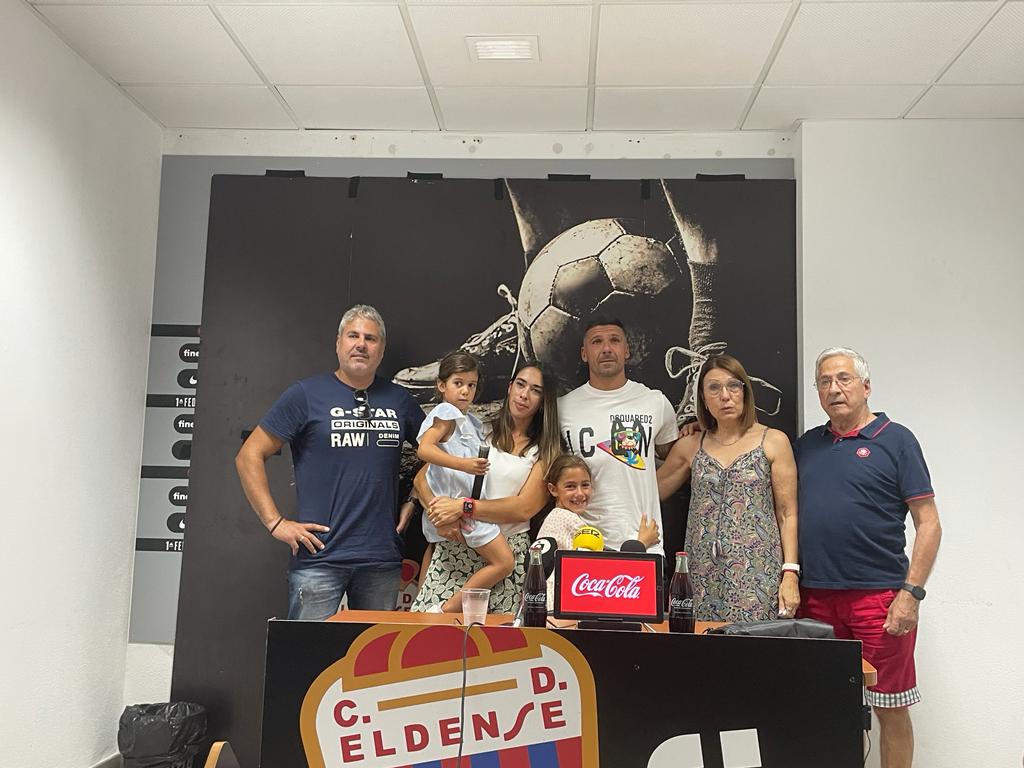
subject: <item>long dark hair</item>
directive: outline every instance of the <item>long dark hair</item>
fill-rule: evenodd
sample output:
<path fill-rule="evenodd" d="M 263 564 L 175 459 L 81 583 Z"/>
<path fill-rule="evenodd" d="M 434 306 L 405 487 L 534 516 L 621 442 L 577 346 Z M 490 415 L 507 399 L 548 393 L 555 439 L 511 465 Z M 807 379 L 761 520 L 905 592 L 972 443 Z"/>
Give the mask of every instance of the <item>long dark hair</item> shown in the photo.
<path fill-rule="evenodd" d="M 512 377 L 512 382 L 524 369 L 535 368 L 541 373 L 543 384 L 543 392 L 541 405 L 525 431 L 529 441 L 524 453 L 535 445 L 538 449 L 538 460 L 546 470 L 562 452 L 560 437 L 560 427 L 557 410 L 557 386 L 555 378 L 547 373 L 539 363 L 523 363 L 516 370 Z M 500 450 L 507 453 L 515 453 L 513 436 L 514 426 L 510 411 L 507 393 L 498 411 L 490 421 L 491 435 L 491 443 Z"/>

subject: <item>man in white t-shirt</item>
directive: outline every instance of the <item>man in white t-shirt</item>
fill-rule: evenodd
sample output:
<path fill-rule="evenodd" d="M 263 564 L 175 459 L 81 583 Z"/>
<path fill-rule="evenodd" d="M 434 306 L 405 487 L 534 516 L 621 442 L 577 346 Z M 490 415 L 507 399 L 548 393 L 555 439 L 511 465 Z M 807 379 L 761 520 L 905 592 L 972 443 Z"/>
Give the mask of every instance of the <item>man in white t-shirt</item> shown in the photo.
<path fill-rule="evenodd" d="M 625 363 L 630 354 L 625 328 L 619 320 L 595 318 L 585 330 L 581 354 L 589 369 L 589 381 L 559 399 L 558 406 L 562 438 L 571 452 L 585 459 L 592 472 L 594 493 L 583 517 L 602 531 L 606 546 L 617 550 L 626 539 L 636 539 L 643 515 L 655 522 L 661 532 L 662 520 L 656 477 L 655 457 L 665 457 L 678 436 L 675 410 L 663 393 L 626 378 Z M 660 541 L 648 551 L 665 554 Z"/>

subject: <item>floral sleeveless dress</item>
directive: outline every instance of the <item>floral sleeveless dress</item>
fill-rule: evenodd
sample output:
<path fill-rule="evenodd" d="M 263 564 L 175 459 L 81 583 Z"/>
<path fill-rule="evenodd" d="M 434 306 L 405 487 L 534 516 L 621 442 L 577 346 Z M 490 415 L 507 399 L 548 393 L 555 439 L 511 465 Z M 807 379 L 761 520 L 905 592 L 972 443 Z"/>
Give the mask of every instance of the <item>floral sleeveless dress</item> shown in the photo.
<path fill-rule="evenodd" d="M 729 466 L 724 467 L 704 450 L 703 441 L 693 460 L 691 474 L 691 495 L 686 536 L 690 575 L 694 594 L 695 618 L 707 621 L 757 621 L 777 618 L 779 584 L 781 576 L 782 555 L 780 533 L 775 513 L 770 464 L 763 447 L 765 430 L 759 446 L 735 459 Z"/>

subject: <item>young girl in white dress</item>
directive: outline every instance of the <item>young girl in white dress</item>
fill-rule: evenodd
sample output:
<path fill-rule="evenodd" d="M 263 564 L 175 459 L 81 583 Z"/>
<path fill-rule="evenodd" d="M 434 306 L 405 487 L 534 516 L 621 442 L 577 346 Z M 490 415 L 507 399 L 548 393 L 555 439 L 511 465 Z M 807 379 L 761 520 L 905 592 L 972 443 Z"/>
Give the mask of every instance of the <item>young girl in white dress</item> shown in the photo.
<path fill-rule="evenodd" d="M 470 499 L 475 477 L 486 473 L 489 463 L 478 455 L 483 439 L 481 422 L 468 411 L 475 397 L 478 383 L 478 362 L 472 355 L 459 351 L 445 356 L 440 362 L 437 383 L 442 402 L 427 414 L 419 431 L 417 456 L 429 464 L 425 478 L 434 495 Z M 466 580 L 463 588 L 490 588 L 511 574 L 515 565 L 512 552 L 497 524 L 472 519 L 469 515 L 463 520 L 462 531 L 466 544 L 480 555 L 486 564 Z M 443 604 L 430 607 L 429 612 L 457 612 L 462 610 L 461 592 L 457 592 Z M 444 540 L 425 513 L 422 518 L 423 533 L 430 545 Z M 424 561 L 429 562 L 430 548 Z"/>

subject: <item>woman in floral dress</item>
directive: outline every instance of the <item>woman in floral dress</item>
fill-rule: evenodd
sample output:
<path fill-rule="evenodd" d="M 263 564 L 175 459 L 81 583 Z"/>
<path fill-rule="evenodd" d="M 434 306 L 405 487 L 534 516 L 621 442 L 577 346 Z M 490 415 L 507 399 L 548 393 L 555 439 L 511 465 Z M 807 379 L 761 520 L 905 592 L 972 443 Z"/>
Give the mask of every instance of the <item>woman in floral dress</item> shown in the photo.
<path fill-rule="evenodd" d="M 675 491 L 689 476 L 692 482 L 686 537 L 696 619 L 708 621 L 756 621 L 795 616 L 799 602 L 797 540 L 796 466 L 788 436 L 757 423 L 752 385 L 741 363 L 730 355 L 716 355 L 703 365 L 696 390 L 698 423 L 702 429 L 679 440 L 658 472 L 660 493 L 663 499 Z"/>

